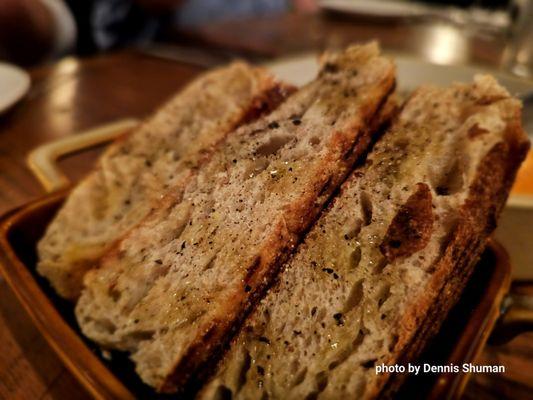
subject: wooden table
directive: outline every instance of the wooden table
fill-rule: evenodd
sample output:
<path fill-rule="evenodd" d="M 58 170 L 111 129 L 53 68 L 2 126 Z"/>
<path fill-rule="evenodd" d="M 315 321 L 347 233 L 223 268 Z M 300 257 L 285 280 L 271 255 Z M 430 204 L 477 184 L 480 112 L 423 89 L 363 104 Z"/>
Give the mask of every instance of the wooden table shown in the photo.
<path fill-rule="evenodd" d="M 29 150 L 42 143 L 117 119 L 128 117 L 140 117 L 148 113 L 197 73 L 200 68 L 143 56 L 131 50 L 84 60 L 68 58 L 53 65 L 32 70 L 32 89 L 27 98 L 8 114 L 0 117 L 0 214 L 43 194 L 42 190 L 25 166 L 25 158 Z M 0 354 L 0 399 L 82 399 L 90 397 L 64 367 L 36 329 L 4 281 L 0 277 L 0 342 L 2 346 Z M 533 398 L 533 334 L 526 334 L 501 347 L 495 348 L 487 347 L 481 358 L 490 363 L 504 363 L 507 367 L 506 373 L 501 375 L 477 375 L 471 380 L 466 393 L 467 398 L 507 398 L 518 399 Z M 72 179 L 77 179 L 88 169 L 98 153 L 99 148 L 65 159 L 62 164 Z M 202 40 L 209 43 L 205 34 Z M 212 40 L 210 45 L 215 45 L 217 40 Z M 253 25 L 249 25 L 248 30 L 253 30 Z M 216 27 L 210 28 L 216 33 Z"/>

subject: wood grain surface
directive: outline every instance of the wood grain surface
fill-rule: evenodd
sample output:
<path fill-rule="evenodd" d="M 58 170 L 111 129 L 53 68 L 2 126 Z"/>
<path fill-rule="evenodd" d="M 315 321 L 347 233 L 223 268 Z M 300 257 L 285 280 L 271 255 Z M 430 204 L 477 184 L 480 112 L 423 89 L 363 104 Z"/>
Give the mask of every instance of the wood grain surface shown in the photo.
<path fill-rule="evenodd" d="M 200 68 L 144 56 L 134 51 L 124 51 L 86 59 L 66 58 L 57 63 L 31 71 L 32 87 L 28 96 L 6 115 L 0 116 L 0 214 L 43 194 L 42 190 L 25 165 L 25 157 L 30 150 L 42 143 L 124 117 L 142 117 L 151 111 L 166 98 L 199 72 Z M 270 22 L 266 20 L 243 22 L 231 25 L 211 26 L 205 30 L 181 34 L 181 40 L 193 40 L 206 46 L 227 49 L 260 58 L 313 48 L 321 48 L 334 44 L 340 45 L 354 39 L 382 38 L 388 47 L 402 49 L 421 55 L 422 39 L 418 39 L 418 45 L 409 41 L 410 36 L 432 28 L 424 25 L 419 32 L 409 26 L 360 24 L 359 32 L 354 21 L 342 19 L 333 21 L 312 17 L 295 17 L 290 15 Z M 4 280 L 0 278 L 0 399 L 84 399 L 90 397 L 62 364 L 33 325 Z M 533 333 L 522 335 L 506 345 L 486 348 L 478 362 L 501 363 L 506 366 L 505 374 L 479 374 L 472 377 L 465 393 L 467 399 L 533 399 Z M 491 43 L 485 39 L 468 45 L 468 60 L 497 64 L 501 55 L 501 43 L 496 39 Z M 92 165 L 100 149 L 95 149 L 64 159 L 61 164 L 73 180 L 79 179 Z"/>

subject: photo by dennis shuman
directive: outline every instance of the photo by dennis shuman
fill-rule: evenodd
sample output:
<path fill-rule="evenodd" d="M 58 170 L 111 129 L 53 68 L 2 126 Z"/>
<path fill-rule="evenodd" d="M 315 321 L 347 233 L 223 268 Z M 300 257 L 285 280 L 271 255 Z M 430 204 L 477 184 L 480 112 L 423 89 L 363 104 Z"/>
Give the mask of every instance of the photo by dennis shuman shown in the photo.
<path fill-rule="evenodd" d="M 389 365 L 381 364 L 375 366 L 375 373 L 378 374 L 385 374 L 383 373 L 393 374 L 397 373 L 402 374 L 404 373 L 417 375 L 422 374 L 461 373 L 505 373 L 505 365 L 481 365 L 469 363 L 464 363 L 461 365 L 457 365 L 452 363 L 443 365 L 437 365 L 428 363 L 418 364 L 409 363 L 406 365 L 395 364 Z"/>

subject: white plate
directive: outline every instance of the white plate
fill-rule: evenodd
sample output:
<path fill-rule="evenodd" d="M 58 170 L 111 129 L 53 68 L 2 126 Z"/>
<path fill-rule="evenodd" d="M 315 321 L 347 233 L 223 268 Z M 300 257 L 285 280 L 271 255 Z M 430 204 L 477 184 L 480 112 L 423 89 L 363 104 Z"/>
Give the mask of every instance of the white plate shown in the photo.
<path fill-rule="evenodd" d="M 511 93 L 517 96 L 533 90 L 533 81 L 522 79 L 494 70 L 490 70 L 468 66 L 447 66 L 431 64 L 414 58 L 401 55 L 393 55 L 398 69 L 397 82 L 400 93 L 410 92 L 421 84 L 431 83 L 444 86 L 456 82 L 471 82 L 474 75 L 480 73 L 489 73 L 495 76 L 501 84 L 507 88 Z M 530 247 L 533 242 L 533 196 L 525 195 L 512 195 L 503 214 L 495 235 L 505 246 L 511 255 L 514 268 L 513 277 L 523 279 L 533 279 L 533 252 Z M 318 70 L 316 54 L 307 54 L 280 60 L 266 65 L 280 78 L 299 86 L 306 83 L 314 78 Z M 530 128 L 529 135 L 531 139 L 533 132 Z"/>
<path fill-rule="evenodd" d="M 24 95 L 28 92 L 30 85 L 30 79 L 28 74 L 21 69 L 13 65 L 5 63 L 0 63 L 0 114 L 4 112 L 24 97 Z"/>
<path fill-rule="evenodd" d="M 423 16 L 428 14 L 428 6 L 422 3 L 416 3 L 404 1 L 397 1 L 345 0 L 319 0 L 318 5 L 321 9 L 338 12 L 352 14 L 374 16 L 384 18 L 415 17 Z"/>
<path fill-rule="evenodd" d="M 474 75 L 480 73 L 489 73 L 495 76 L 501 84 L 507 88 L 513 95 L 519 95 L 533 90 L 533 81 L 528 80 L 513 76 L 496 70 L 484 69 L 480 67 L 464 66 L 449 66 L 427 63 L 416 58 L 403 55 L 390 54 L 394 59 L 397 66 L 397 75 L 398 87 L 401 92 L 412 90 L 421 84 L 428 83 L 440 85 L 448 85 L 454 82 L 466 82 L 471 81 Z M 313 79 L 318 71 L 317 58 L 316 54 L 306 54 L 288 58 L 266 64 L 271 70 L 282 79 L 299 86 L 308 82 Z"/>

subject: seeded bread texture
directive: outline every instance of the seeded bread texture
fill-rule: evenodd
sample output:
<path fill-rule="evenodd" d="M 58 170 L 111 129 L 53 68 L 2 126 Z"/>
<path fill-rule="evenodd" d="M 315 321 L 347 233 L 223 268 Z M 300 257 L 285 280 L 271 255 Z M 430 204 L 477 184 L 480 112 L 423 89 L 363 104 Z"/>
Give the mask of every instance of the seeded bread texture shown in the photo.
<path fill-rule="evenodd" d="M 282 100 L 291 89 L 278 83 L 263 69 L 251 67 L 241 61 L 203 75 L 195 80 L 131 133 L 113 143 L 101 157 L 95 170 L 75 187 L 38 244 L 39 261 L 38 272 L 46 277 L 61 296 L 71 299 L 78 298 L 84 274 L 95 265 L 96 261 L 113 243 L 116 239 L 145 217 L 167 188 L 189 178 L 192 172 L 211 151 L 212 147 L 237 126 L 274 107 Z"/>
<path fill-rule="evenodd" d="M 370 153 L 364 166 L 357 168 L 344 185 L 340 193 L 310 231 L 294 256 L 279 275 L 279 279 L 245 322 L 215 375 L 197 397 L 204 399 L 300 399 L 374 398 L 380 395 L 390 396 L 401 381 L 401 376 L 376 375 L 374 365 L 412 362 L 427 339 L 435 332 L 457 298 L 490 234 L 506 199 L 516 172 L 530 145 L 520 123 L 521 105 L 489 76 L 477 76 L 472 84 L 456 84 L 449 88 L 421 87 L 409 99 L 391 126 Z"/>
<path fill-rule="evenodd" d="M 190 182 L 174 189 L 139 227 L 133 230 L 102 260 L 100 269 L 90 272 L 85 278 L 85 286 L 76 308 L 76 315 L 83 333 L 102 346 L 129 351 L 141 378 L 159 391 L 170 392 L 182 389 L 202 368 L 228 339 L 233 329 L 276 274 L 279 266 L 294 247 L 303 231 L 311 225 L 326 201 L 346 177 L 356 160 L 367 148 L 376 119 L 394 88 L 395 74 L 392 62 L 380 56 L 377 44 L 351 47 L 342 53 L 325 55 L 319 76 L 294 94 L 272 113 L 232 134 Z"/>

